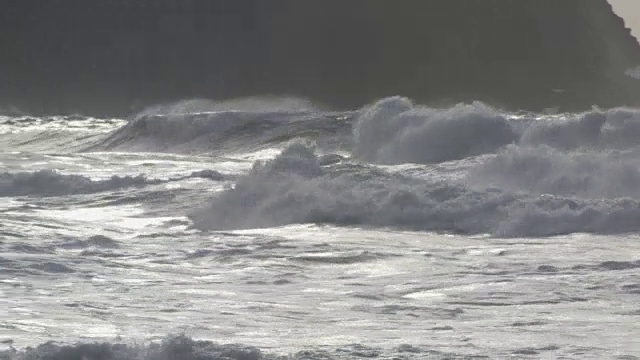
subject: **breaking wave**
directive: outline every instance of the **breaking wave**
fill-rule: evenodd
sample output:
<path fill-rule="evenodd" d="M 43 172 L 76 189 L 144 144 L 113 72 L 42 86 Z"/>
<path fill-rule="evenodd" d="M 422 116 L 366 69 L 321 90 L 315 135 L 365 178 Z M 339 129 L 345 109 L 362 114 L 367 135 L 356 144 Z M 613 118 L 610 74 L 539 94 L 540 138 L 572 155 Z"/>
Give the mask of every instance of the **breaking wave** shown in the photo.
<path fill-rule="evenodd" d="M 0 197 L 23 196 L 56 196 L 95 193 L 133 187 L 143 187 L 149 185 L 153 185 L 169 181 L 177 181 L 189 178 L 203 178 L 218 181 L 224 180 L 225 176 L 215 171 L 209 170 L 197 171 L 185 176 L 172 178 L 167 180 L 161 179 L 150 179 L 142 175 L 134 176 L 115 176 L 102 180 L 94 180 L 83 175 L 63 174 L 53 170 L 40 170 L 35 172 L 0 173 Z"/>
<path fill-rule="evenodd" d="M 596 109 L 588 112 L 577 114 L 566 114 L 534 122 L 525 129 L 520 142 L 529 145 L 546 145 L 565 150 L 586 149 L 628 149 L 640 145 L 640 111 L 635 109 L 617 108 L 604 111 Z"/>
<path fill-rule="evenodd" d="M 278 146 L 292 139 L 299 138 L 308 138 L 338 148 L 344 147 L 350 140 L 350 124 L 346 122 L 342 116 L 334 114 L 295 112 L 256 113 L 241 111 L 227 111 L 221 112 L 179 115 L 145 116 L 133 120 L 101 142 L 88 148 L 88 150 L 156 151 L 161 152 L 196 153 L 223 153 L 227 151 L 250 151 L 270 146 Z"/>
<path fill-rule="evenodd" d="M 256 360 L 265 358 L 257 348 L 239 345 L 220 345 L 206 341 L 197 341 L 184 336 L 173 336 L 167 338 L 161 343 L 151 344 L 147 346 L 140 345 L 136 346 L 114 343 L 91 343 L 72 345 L 61 345 L 51 342 L 45 343 L 38 346 L 21 351 L 5 351 L 6 359 L 22 360 L 40 358 L 55 360 L 82 359 L 93 360 L 101 359 L 106 360 L 151 359 L 155 360 L 184 359 L 201 359 Z M 1 351 L 0 358 L 5 358 Z"/>
<path fill-rule="evenodd" d="M 410 100 L 400 97 L 392 97 L 377 102 L 363 109 L 356 118 L 354 125 L 354 155 L 366 161 L 388 164 L 413 163 L 425 164 L 464 159 L 473 156 L 494 153 L 510 144 L 527 145 L 544 145 L 563 150 L 592 149 L 629 149 L 640 145 L 640 110 L 619 108 L 604 111 L 596 109 L 585 113 L 544 116 L 537 114 L 514 114 L 501 111 L 479 102 L 468 104 L 459 104 L 449 108 L 439 109 L 414 105 Z"/>
<path fill-rule="evenodd" d="M 513 192 L 526 192 L 534 194 L 549 194 L 587 198 L 619 198 L 628 197 L 640 200 L 640 155 L 637 150 L 624 152 L 616 151 L 588 152 L 564 152 L 545 146 L 533 147 L 512 145 L 502 150 L 494 156 L 487 158 L 479 165 L 472 168 L 467 177 L 467 183 L 474 188 L 496 188 Z"/>
<path fill-rule="evenodd" d="M 609 234 L 640 231 L 640 202 L 632 199 L 588 199 L 566 196 L 547 195 L 543 196 L 494 190 L 474 190 L 462 183 L 417 179 L 363 165 L 343 164 L 322 167 L 312 147 L 301 144 L 293 144 L 272 161 L 256 164 L 248 175 L 239 178 L 235 186 L 216 195 L 205 208 L 196 210 L 190 215 L 195 227 L 201 229 L 235 229 L 267 227 L 298 223 L 320 223 L 344 225 L 394 227 L 417 230 L 466 234 L 489 234 L 508 237 L 523 237 L 546 236 L 580 232 Z"/>
<path fill-rule="evenodd" d="M 207 113 L 237 111 L 239 109 L 245 112 L 260 113 L 291 112 L 315 112 L 319 111 L 318 107 L 308 100 L 300 98 L 290 97 L 275 97 L 262 96 L 258 97 L 246 97 L 231 99 L 224 101 L 215 101 L 207 99 L 191 99 L 179 101 L 173 103 L 150 106 L 137 113 L 134 118 L 157 115 L 180 115 L 198 113 Z"/>
<path fill-rule="evenodd" d="M 495 153 L 509 144 L 535 146 L 544 145 L 562 150 L 607 149 L 625 150 L 640 145 L 640 111 L 626 108 L 548 115 L 506 112 L 479 102 L 460 104 L 446 108 L 435 108 L 413 104 L 410 100 L 402 97 L 389 97 L 353 112 L 328 112 L 318 110 L 304 102 L 278 103 L 246 99 L 226 104 L 209 103 L 203 100 L 187 102 L 147 109 L 104 139 L 86 148 L 90 150 L 152 151 L 187 153 L 212 153 L 230 151 L 247 152 L 266 147 L 283 146 L 292 139 L 312 139 L 322 148 L 349 151 L 356 157 L 365 161 L 383 164 L 417 163 L 428 164 L 463 159 L 474 156 Z"/>
<path fill-rule="evenodd" d="M 355 145 L 353 151 L 356 156 L 368 161 L 389 164 L 394 164 L 410 162 L 417 163 L 433 163 L 463 159 L 467 157 L 493 152 L 505 145 L 516 141 L 516 134 L 510 125 L 506 115 L 479 102 L 468 105 L 461 104 L 445 109 L 436 109 L 425 107 L 416 107 L 406 98 L 394 97 L 382 100 L 364 109 L 357 119 L 354 128 Z"/>
<path fill-rule="evenodd" d="M 114 132 L 110 136 L 86 150 L 96 150 L 156 151 L 167 152 L 208 152 L 237 150 L 250 151 L 261 147 L 278 145 L 295 138 L 309 138 L 339 147 L 350 141 L 351 124 L 347 121 L 351 113 L 321 112 L 306 101 L 295 99 L 276 99 L 246 98 L 220 103 L 203 100 L 192 100 L 164 106 L 153 107 L 145 110 L 136 116 L 123 127 Z"/>
<path fill-rule="evenodd" d="M 237 344 L 220 344 L 209 341 L 198 340 L 182 335 L 180 336 L 168 336 L 161 342 L 156 342 L 146 345 L 129 345 L 121 343 L 87 343 L 72 345 L 63 345 L 49 342 L 23 350 L 0 351 L 0 359 L 23 360 L 39 359 L 56 360 L 82 359 L 87 360 L 227 360 L 334 360 L 361 358 L 400 358 L 404 359 L 425 358 L 472 359 L 485 357 L 466 356 L 440 352 L 409 345 L 401 345 L 390 349 L 374 348 L 356 344 L 344 346 L 335 349 L 314 347 L 294 353 L 285 355 L 267 353 L 253 346 Z"/>

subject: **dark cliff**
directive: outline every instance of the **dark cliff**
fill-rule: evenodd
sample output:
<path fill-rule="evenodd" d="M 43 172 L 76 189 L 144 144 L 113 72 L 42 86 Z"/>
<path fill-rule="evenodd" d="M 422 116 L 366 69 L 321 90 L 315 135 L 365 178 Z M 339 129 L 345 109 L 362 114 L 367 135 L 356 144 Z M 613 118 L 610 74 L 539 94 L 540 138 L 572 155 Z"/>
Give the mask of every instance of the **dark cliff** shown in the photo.
<path fill-rule="evenodd" d="M 400 94 L 424 103 L 446 103 L 478 99 L 507 108 L 539 109 L 558 106 L 567 110 L 593 106 L 640 105 L 640 82 L 623 75 L 626 69 L 640 65 L 640 47 L 605 0 L 247 0 L 1 0 L 0 5 L 0 107 L 12 105 L 35 112 L 80 112 L 96 114 L 122 115 L 147 104 L 197 97 L 214 99 L 266 94 L 304 96 L 337 108 L 357 107 L 378 97 Z"/>

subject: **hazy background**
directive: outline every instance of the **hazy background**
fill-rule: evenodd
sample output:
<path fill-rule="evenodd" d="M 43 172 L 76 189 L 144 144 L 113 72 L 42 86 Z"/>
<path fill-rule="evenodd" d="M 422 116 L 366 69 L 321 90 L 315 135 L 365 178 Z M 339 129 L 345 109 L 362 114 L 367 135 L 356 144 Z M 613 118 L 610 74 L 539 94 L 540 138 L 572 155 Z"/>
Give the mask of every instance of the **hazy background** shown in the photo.
<path fill-rule="evenodd" d="M 632 29 L 632 32 L 636 39 L 640 39 L 640 0 L 608 0 L 612 5 L 619 16 L 623 17 L 628 28 Z"/>
<path fill-rule="evenodd" d="M 0 10 L 0 108 L 23 109 L 39 114 L 79 113 L 103 116 L 126 116 L 147 106 L 192 98 L 224 99 L 261 94 L 304 96 L 333 109 L 351 109 L 392 94 L 402 94 L 420 103 L 445 106 L 459 102 L 482 101 L 508 109 L 542 110 L 561 105 L 563 111 L 588 109 L 595 104 L 601 106 L 640 105 L 640 84 L 623 75 L 640 64 L 640 48 L 636 39 L 621 27 L 607 0 L 492 0 L 493 7 L 482 1 L 456 0 L 404 0 L 401 6 L 389 6 L 389 0 L 367 0 L 366 12 L 359 1 L 333 0 L 309 1 L 289 0 L 191 0 L 169 1 L 145 0 L 115 0 L 91 2 L 84 0 L 22 0 L 0 2 L 12 4 Z M 614 0 L 618 12 L 626 17 L 629 24 L 640 24 L 639 0 Z"/>

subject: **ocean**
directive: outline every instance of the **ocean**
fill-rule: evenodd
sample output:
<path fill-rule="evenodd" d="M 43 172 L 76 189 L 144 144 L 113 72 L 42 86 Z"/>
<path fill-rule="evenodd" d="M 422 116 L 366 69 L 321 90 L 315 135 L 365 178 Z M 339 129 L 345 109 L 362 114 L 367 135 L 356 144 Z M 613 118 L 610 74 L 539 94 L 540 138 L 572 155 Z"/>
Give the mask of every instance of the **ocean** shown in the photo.
<path fill-rule="evenodd" d="M 404 97 L 388 97 L 351 111 L 330 111 L 305 100 L 293 98 L 250 98 L 221 102 L 193 100 L 149 108 L 129 118 L 100 118 L 77 115 L 37 116 L 14 114 L 0 118 L 0 359 L 100 360 L 117 359 L 245 359 L 640 359 L 640 302 L 640 111 L 628 108 L 594 109 L 579 113 L 505 111 L 477 101 L 440 108 L 419 105 Z"/>

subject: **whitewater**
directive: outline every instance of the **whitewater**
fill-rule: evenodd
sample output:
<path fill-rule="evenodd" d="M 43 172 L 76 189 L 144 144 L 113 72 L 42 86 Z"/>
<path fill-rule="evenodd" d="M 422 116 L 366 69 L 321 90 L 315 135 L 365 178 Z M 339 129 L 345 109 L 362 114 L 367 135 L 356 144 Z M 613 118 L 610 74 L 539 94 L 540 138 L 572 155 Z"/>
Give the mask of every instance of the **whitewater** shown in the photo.
<path fill-rule="evenodd" d="M 305 100 L 289 98 L 251 98 L 222 102 L 194 100 L 152 107 L 126 119 L 97 118 L 78 115 L 38 116 L 11 114 L 0 118 L 0 359 L 228 359 L 244 360 L 265 359 L 635 359 L 640 359 L 640 182 L 640 111 L 631 108 L 593 109 L 580 113 L 508 112 L 477 101 L 440 108 L 417 104 L 404 97 L 389 97 L 351 111 L 330 111 Z"/>

